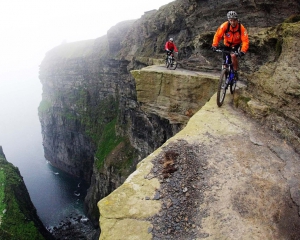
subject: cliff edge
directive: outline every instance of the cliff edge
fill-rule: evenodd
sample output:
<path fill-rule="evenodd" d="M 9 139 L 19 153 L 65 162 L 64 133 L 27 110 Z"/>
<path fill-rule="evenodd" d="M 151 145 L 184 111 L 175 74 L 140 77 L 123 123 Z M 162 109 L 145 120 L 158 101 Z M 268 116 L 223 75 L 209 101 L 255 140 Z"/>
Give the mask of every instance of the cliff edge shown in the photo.
<path fill-rule="evenodd" d="M 100 214 L 101 240 L 108 239 L 210 239 L 296 239 L 300 238 L 300 222 L 299 213 L 300 197 L 298 187 L 300 176 L 299 155 L 284 141 L 257 122 L 233 107 L 233 97 L 227 94 L 224 105 L 219 109 L 216 104 L 216 95 L 199 111 L 191 118 L 185 128 L 169 140 L 161 147 L 140 162 L 135 172 L 131 174 L 124 184 L 98 203 Z"/>
<path fill-rule="evenodd" d="M 280 135 L 282 139 L 299 151 L 300 142 L 299 89 L 299 62 L 300 5 L 298 0 L 276 1 L 221 1 L 176 0 L 156 11 L 147 12 L 139 20 L 120 23 L 109 30 L 107 35 L 97 39 L 61 45 L 48 52 L 40 67 L 40 78 L 43 85 L 43 99 L 39 108 L 39 115 L 41 123 L 45 156 L 53 165 L 75 176 L 84 178 L 90 185 L 85 202 L 88 216 L 97 228 L 99 213 L 96 203 L 121 185 L 139 162 L 184 128 L 187 122 L 213 95 L 217 78 L 210 74 L 220 69 L 221 55 L 211 52 L 210 47 L 215 29 L 225 20 L 228 8 L 238 9 L 239 18 L 249 31 L 250 45 L 249 50 L 239 67 L 240 78 L 246 83 L 247 88 L 239 89 L 234 98 L 234 106 L 242 109 L 259 122 Z M 173 37 L 179 49 L 179 69 L 170 74 L 145 70 L 147 66 L 161 63 L 165 57 L 164 44 L 169 37 Z M 203 85 L 197 85 L 199 80 L 186 76 L 182 79 L 176 74 L 183 69 L 200 72 L 206 71 L 209 78 L 201 80 Z"/>

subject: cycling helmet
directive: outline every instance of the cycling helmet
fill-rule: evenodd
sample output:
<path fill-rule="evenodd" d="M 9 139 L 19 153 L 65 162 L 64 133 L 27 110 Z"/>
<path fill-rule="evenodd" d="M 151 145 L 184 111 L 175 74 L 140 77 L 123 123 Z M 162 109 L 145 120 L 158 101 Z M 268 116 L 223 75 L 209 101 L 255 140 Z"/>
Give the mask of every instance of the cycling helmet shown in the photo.
<path fill-rule="evenodd" d="M 227 14 L 227 18 L 230 19 L 237 19 L 238 17 L 237 13 L 234 11 L 229 11 Z"/>
<path fill-rule="evenodd" d="M 171 38 L 168 40 L 173 42 L 173 38 Z"/>

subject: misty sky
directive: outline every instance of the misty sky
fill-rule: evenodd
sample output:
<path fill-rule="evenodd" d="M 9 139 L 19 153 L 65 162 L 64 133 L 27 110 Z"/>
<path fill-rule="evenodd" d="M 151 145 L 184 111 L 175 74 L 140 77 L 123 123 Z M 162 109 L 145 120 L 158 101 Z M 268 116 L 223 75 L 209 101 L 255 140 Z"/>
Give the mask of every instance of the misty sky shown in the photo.
<path fill-rule="evenodd" d="M 43 59 L 45 53 L 65 40 L 69 42 L 96 38 L 106 34 L 107 30 L 115 24 L 124 20 L 135 19 L 140 18 L 145 11 L 156 9 L 165 4 L 173 1 L 171 0 L 151 0 L 149 1 L 135 0 L 38 0 L 0 0 L 0 30 L 1 34 L 0 41 L 0 72 L 35 66 Z"/>
<path fill-rule="evenodd" d="M 42 87 L 38 77 L 39 65 L 43 59 L 46 52 L 65 41 L 69 42 L 92 39 L 105 35 L 108 29 L 121 21 L 140 18 L 145 12 L 153 9 L 157 9 L 173 0 L 152 0 L 148 1 L 136 0 L 0 0 L 0 115 L 0 142 L 8 160 L 13 161 L 23 155 L 29 154 L 25 151 L 31 151 L 37 143 L 41 146 L 41 139 L 40 126 L 37 114 L 37 109 L 41 99 Z"/>
<path fill-rule="evenodd" d="M 0 144 L 8 161 L 18 167 L 24 179 L 27 188 L 40 216 L 43 220 L 56 221 L 61 215 L 54 214 L 55 218 L 49 215 L 48 208 L 55 206 L 60 213 L 66 214 L 62 201 L 69 204 L 73 201 L 65 190 L 60 190 L 64 183 L 58 183 L 59 179 L 55 177 L 45 160 L 42 141 L 41 127 L 38 116 L 38 107 L 42 97 L 42 86 L 38 77 L 39 66 L 48 51 L 65 41 L 70 42 L 97 38 L 106 34 L 109 29 L 121 21 L 140 18 L 145 12 L 159 7 L 173 0 L 152 0 L 148 1 L 136 0 L 0 0 L 0 135 Z M 60 199 L 54 203 L 53 199 Z"/>

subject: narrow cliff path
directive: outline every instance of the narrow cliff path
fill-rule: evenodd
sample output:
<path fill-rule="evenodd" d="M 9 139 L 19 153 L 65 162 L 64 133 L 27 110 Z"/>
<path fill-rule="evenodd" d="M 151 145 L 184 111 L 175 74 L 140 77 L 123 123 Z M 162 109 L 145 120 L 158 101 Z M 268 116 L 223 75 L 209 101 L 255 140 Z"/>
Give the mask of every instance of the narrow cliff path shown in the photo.
<path fill-rule="evenodd" d="M 233 95 L 227 94 L 224 104 L 220 109 L 216 106 L 216 93 L 206 105 L 191 118 L 185 128 L 140 163 L 136 171 L 126 180 L 124 184 L 98 203 L 100 210 L 101 239 L 213 239 L 300 239 L 300 220 L 299 216 L 300 194 L 299 188 L 300 178 L 300 157 L 290 146 L 264 127 L 232 106 Z"/>
<path fill-rule="evenodd" d="M 189 76 L 209 75 L 211 76 L 218 77 L 219 77 L 219 73 L 213 73 L 197 71 L 188 70 L 183 68 L 178 67 L 174 70 L 167 69 L 164 65 L 153 65 L 143 68 L 144 71 L 149 71 L 154 72 L 152 71 L 163 72 L 167 72 L 171 73 L 175 75 L 177 74 Z"/>

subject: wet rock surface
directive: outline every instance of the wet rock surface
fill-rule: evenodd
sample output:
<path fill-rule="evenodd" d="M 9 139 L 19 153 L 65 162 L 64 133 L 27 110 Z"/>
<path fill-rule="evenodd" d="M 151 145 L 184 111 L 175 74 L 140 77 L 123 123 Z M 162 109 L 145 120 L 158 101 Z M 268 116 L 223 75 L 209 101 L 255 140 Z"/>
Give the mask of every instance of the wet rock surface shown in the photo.
<path fill-rule="evenodd" d="M 82 215 L 75 215 L 75 214 L 66 218 L 60 222 L 58 226 L 56 226 L 48 228 L 48 231 L 53 235 L 56 240 L 72 240 L 76 239 L 85 240 L 95 240 L 99 239 L 100 231 L 99 229 L 94 229 L 93 225 L 89 219 Z"/>

